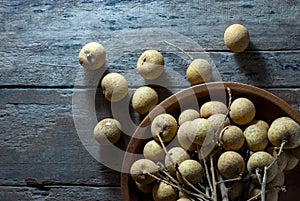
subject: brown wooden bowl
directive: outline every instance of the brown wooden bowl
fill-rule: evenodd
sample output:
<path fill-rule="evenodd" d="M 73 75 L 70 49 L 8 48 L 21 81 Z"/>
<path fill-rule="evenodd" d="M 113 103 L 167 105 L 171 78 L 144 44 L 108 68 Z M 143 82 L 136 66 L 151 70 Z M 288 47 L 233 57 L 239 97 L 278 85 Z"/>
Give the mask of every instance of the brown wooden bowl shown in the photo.
<path fill-rule="evenodd" d="M 240 83 L 224 82 L 214 82 L 210 83 L 198 85 L 183 90 L 171 96 L 163 101 L 148 114 L 140 124 L 133 135 L 127 149 L 127 151 L 124 157 L 121 176 L 121 192 L 123 201 L 131 201 L 152 200 L 151 194 L 147 195 L 142 193 L 137 189 L 134 181 L 128 173 L 132 163 L 141 157 L 144 144 L 151 139 L 150 127 L 151 119 L 161 113 L 169 113 L 177 117 L 183 109 L 186 109 L 195 105 L 195 100 L 197 100 L 198 107 L 205 102 L 211 100 L 211 99 L 224 101 L 229 96 L 226 92 L 226 86 L 231 89 L 232 98 L 243 97 L 249 98 L 255 105 L 257 110 L 256 119 L 262 119 L 270 123 L 276 118 L 282 116 L 289 116 L 300 124 L 300 114 L 288 104 L 278 97 L 262 89 L 252 86 Z M 285 183 L 288 191 L 285 193 L 280 193 L 280 201 L 295 200 L 295 197 L 300 195 L 300 167 L 298 166 L 286 175 L 286 179 Z M 130 153 L 134 153 L 138 156 L 130 154 Z"/>

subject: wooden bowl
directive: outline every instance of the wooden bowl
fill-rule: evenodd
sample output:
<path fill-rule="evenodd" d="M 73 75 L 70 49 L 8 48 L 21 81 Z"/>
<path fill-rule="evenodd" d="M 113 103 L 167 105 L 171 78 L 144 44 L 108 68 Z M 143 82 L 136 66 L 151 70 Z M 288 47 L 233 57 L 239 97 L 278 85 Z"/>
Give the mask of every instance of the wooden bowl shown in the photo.
<path fill-rule="evenodd" d="M 141 157 L 144 144 L 151 139 L 150 127 L 151 119 L 161 113 L 169 113 L 173 115 L 177 118 L 181 111 L 190 107 L 195 108 L 195 99 L 197 102 L 197 107 L 207 101 L 212 100 L 220 100 L 224 102 L 228 97 L 228 93 L 226 92 L 226 88 L 229 87 L 231 91 L 231 95 L 233 99 L 239 97 L 245 97 L 251 100 L 255 104 L 257 112 L 256 119 L 262 119 L 270 123 L 276 118 L 282 116 L 289 116 L 300 124 L 300 117 L 299 113 L 283 100 L 267 91 L 256 87 L 240 83 L 224 82 L 211 82 L 213 83 L 202 84 L 185 89 L 171 96 L 163 101 L 148 114 L 140 124 L 133 135 L 127 149 L 127 151 L 124 157 L 121 176 L 121 192 L 123 201 L 131 201 L 152 200 L 151 194 L 147 195 L 140 192 L 136 187 L 135 183 L 129 173 L 128 175 L 132 163 Z M 285 184 L 288 191 L 285 193 L 280 193 L 280 201 L 295 200 L 295 196 L 300 196 L 300 190 L 299 184 L 300 176 L 300 168 L 299 166 L 286 175 L 286 180 Z"/>

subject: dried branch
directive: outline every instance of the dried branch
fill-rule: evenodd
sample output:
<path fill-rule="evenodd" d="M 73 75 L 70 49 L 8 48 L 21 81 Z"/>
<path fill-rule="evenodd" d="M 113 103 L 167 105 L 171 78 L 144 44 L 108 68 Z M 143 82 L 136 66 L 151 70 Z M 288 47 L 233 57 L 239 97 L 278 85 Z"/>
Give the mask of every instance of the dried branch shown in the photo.
<path fill-rule="evenodd" d="M 213 189 L 213 196 L 212 194 L 213 201 L 217 201 L 217 190 L 216 186 L 217 187 L 215 175 L 214 166 L 213 156 L 210 156 L 211 170 L 212 177 Z"/>

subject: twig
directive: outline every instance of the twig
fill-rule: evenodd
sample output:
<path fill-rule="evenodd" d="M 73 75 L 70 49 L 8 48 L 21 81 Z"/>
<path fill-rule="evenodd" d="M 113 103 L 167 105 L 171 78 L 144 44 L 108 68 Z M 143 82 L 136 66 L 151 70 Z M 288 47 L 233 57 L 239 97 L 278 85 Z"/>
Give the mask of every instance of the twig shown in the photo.
<path fill-rule="evenodd" d="M 212 190 L 213 196 L 212 194 L 213 201 L 217 201 L 217 190 L 216 186 L 217 188 L 215 175 L 214 168 L 214 163 L 213 158 L 214 157 L 210 156 L 211 170 L 212 178 L 213 188 L 213 192 Z"/>
<path fill-rule="evenodd" d="M 176 164 L 176 170 L 179 174 L 180 176 L 184 181 L 187 185 L 188 186 L 192 188 L 193 190 L 201 195 L 205 198 L 209 199 L 209 197 L 198 189 L 185 178 L 186 177 L 182 175 L 178 167 L 178 164 Z"/>
<path fill-rule="evenodd" d="M 264 167 L 264 173 L 263 180 L 261 186 L 261 201 L 265 201 L 266 199 L 266 190 L 267 176 L 267 172 L 268 168 L 266 167 Z"/>
<path fill-rule="evenodd" d="M 223 180 L 216 182 L 216 184 L 220 184 L 229 182 L 238 181 L 239 181 L 243 178 L 240 176 L 235 178 L 224 180 Z"/>
<path fill-rule="evenodd" d="M 181 48 L 165 40 L 164 41 L 165 43 L 176 48 L 182 52 L 187 56 L 189 57 L 189 59 L 193 61 L 194 59 L 192 56 L 187 53 Z"/>
<path fill-rule="evenodd" d="M 262 181 L 261 176 L 259 172 L 261 170 L 258 168 L 256 168 L 255 172 L 259 182 L 261 185 Z"/>
<path fill-rule="evenodd" d="M 204 156 L 203 157 L 203 153 L 200 151 L 199 146 L 197 146 L 198 152 L 198 154 L 201 154 L 201 156 L 203 159 L 203 160 L 205 171 L 206 176 L 208 181 L 210 192 L 214 191 L 213 190 L 213 188 L 210 176 L 208 169 L 207 162 Z"/>
<path fill-rule="evenodd" d="M 287 142 L 286 140 L 283 140 L 281 143 L 279 150 L 275 158 L 272 163 L 268 166 L 267 167 L 267 171 L 270 167 L 271 168 L 272 165 L 278 160 L 280 156 L 283 151 L 283 149 L 285 145 Z"/>
<path fill-rule="evenodd" d="M 183 191 L 188 194 L 198 198 L 199 199 L 205 201 L 206 199 L 202 196 L 193 192 L 190 191 L 186 189 L 181 186 L 174 184 L 168 181 L 164 180 L 159 177 L 158 177 L 155 175 L 150 173 L 146 173 L 150 176 L 156 179 L 157 181 L 166 183 L 168 185 L 172 186 L 172 187 L 177 189 L 181 191 Z"/>
<path fill-rule="evenodd" d="M 228 194 L 228 190 L 226 186 L 225 187 L 225 183 L 221 175 L 217 172 L 219 181 L 218 184 L 219 182 L 222 196 L 222 201 L 229 201 Z"/>

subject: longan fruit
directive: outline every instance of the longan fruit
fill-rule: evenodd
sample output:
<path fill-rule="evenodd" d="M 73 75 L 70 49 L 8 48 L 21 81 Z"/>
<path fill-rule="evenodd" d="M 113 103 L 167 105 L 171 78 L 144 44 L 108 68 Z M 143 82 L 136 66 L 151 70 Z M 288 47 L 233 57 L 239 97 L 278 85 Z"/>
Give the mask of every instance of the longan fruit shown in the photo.
<path fill-rule="evenodd" d="M 285 155 L 287 159 L 287 164 L 284 170 L 285 171 L 289 171 L 294 169 L 298 164 L 299 160 L 292 154 L 291 150 L 285 150 L 284 153 L 285 151 Z"/>
<path fill-rule="evenodd" d="M 300 159 L 300 146 L 297 147 L 293 149 L 292 148 L 292 153 L 299 161 Z"/>
<path fill-rule="evenodd" d="M 235 182 L 229 185 L 231 186 L 227 187 L 228 189 L 228 196 L 229 200 L 234 200 L 241 196 L 243 191 L 243 183 L 239 181 Z"/>
<path fill-rule="evenodd" d="M 183 197 L 184 198 L 180 198 L 176 201 L 193 201 L 191 199 Z"/>
<path fill-rule="evenodd" d="M 228 109 L 226 105 L 222 102 L 218 101 L 209 101 L 205 103 L 200 107 L 200 116 L 203 118 L 207 118 L 212 115 L 215 114 L 226 114 Z"/>
<path fill-rule="evenodd" d="M 160 181 L 154 185 L 152 193 L 152 198 L 153 196 L 154 201 L 176 201 L 178 198 L 178 193 L 176 189 L 170 185 L 165 183 L 166 182 Z"/>
<path fill-rule="evenodd" d="M 157 92 L 155 90 L 148 86 L 141 86 L 143 87 L 139 87 L 134 93 L 132 97 L 132 106 L 134 110 L 135 111 L 140 114 L 143 115 L 147 114 L 150 110 L 153 107 L 158 103 L 159 99 Z"/>
<path fill-rule="evenodd" d="M 285 178 L 285 174 L 281 171 L 280 170 L 273 180 L 268 183 L 267 184 L 267 189 L 271 189 L 275 187 L 279 187 L 284 185 Z"/>
<path fill-rule="evenodd" d="M 268 189 L 270 190 L 266 191 L 266 201 L 278 201 L 278 190 L 274 189 Z M 255 188 L 250 192 L 249 197 L 249 199 L 260 194 L 261 193 L 261 189 L 259 188 Z M 261 197 L 260 196 L 256 199 L 254 200 L 258 201 L 261 201 Z"/>
<path fill-rule="evenodd" d="M 155 140 L 159 141 L 158 135 L 160 136 L 163 142 L 168 142 L 172 140 L 175 136 L 178 128 L 177 122 L 176 120 L 172 115 L 164 113 L 159 115 L 154 118 L 151 124 L 151 132 Z"/>
<path fill-rule="evenodd" d="M 158 174 L 158 168 L 156 164 L 152 161 L 148 159 L 139 159 L 132 164 L 130 171 L 131 176 L 133 180 L 143 185 L 149 184 L 155 181 L 155 180 L 156 179 L 149 175 L 149 173 L 157 176 Z"/>
<path fill-rule="evenodd" d="M 191 121 L 195 119 L 200 117 L 200 115 L 198 111 L 193 109 L 187 109 L 182 112 L 181 113 L 178 118 L 178 124 L 181 125 L 185 122 L 187 121 Z"/>
<path fill-rule="evenodd" d="M 80 51 L 78 57 L 79 62 L 82 66 L 88 70 L 95 70 L 100 68 L 104 65 L 105 61 L 106 53 L 104 47 L 100 44 L 96 42 L 90 42 L 83 46 L 83 47 Z"/>
<path fill-rule="evenodd" d="M 249 123 L 248 126 L 253 125 L 258 125 L 264 127 L 267 131 L 269 128 L 269 124 L 263 120 L 254 119 L 254 120 Z"/>
<path fill-rule="evenodd" d="M 121 125 L 118 120 L 111 118 L 106 118 L 97 123 L 97 124 L 94 129 L 94 137 L 97 142 L 102 145 L 107 145 L 114 144 L 120 139 L 122 131 L 121 130 Z"/>
<path fill-rule="evenodd" d="M 225 116 L 227 115 L 221 114 L 214 114 L 212 115 L 207 119 L 210 123 L 214 133 L 218 132 L 216 131 L 220 132 L 216 134 L 219 134 L 222 130 L 223 128 L 230 125 L 230 121 L 228 117 Z"/>
<path fill-rule="evenodd" d="M 229 150 L 236 151 L 242 148 L 244 144 L 245 140 L 243 133 L 243 131 L 238 127 L 233 125 L 229 125 L 231 126 L 228 126 L 223 129 L 221 138 L 222 146 L 224 150 Z"/>
<path fill-rule="evenodd" d="M 295 148 L 300 145 L 300 125 L 292 119 L 289 117 L 279 117 L 272 122 L 270 127 L 268 131 L 268 138 L 271 143 L 275 146 L 280 147 L 281 144 L 284 139 L 286 142 L 284 146 L 285 149 L 291 149 Z"/>
<path fill-rule="evenodd" d="M 232 103 L 230 107 L 230 111 L 229 113 L 231 120 L 235 123 L 239 125 L 245 125 L 252 121 L 254 118 L 256 114 L 256 110 L 254 104 L 249 99 L 245 98 L 236 98 Z"/>
<path fill-rule="evenodd" d="M 104 77 L 101 82 L 101 85 L 103 92 L 104 95 L 107 100 L 113 102 L 117 102 L 125 98 L 128 93 L 128 84 L 126 80 L 121 74 L 117 73 L 110 73 L 105 76 Z"/>
<path fill-rule="evenodd" d="M 190 160 L 186 160 L 181 163 L 180 164 L 178 168 L 179 172 L 177 170 L 176 175 L 176 176 L 179 182 L 183 183 L 181 184 L 186 184 L 185 179 L 184 181 L 183 176 L 187 181 L 193 185 L 195 185 L 199 183 L 201 181 L 204 174 L 204 170 L 202 166 L 199 162 L 195 160 L 189 159 Z"/>
<path fill-rule="evenodd" d="M 246 27 L 240 24 L 233 24 L 226 28 L 224 35 L 224 41 L 228 49 L 234 52 L 243 52 L 247 47 L 249 45 L 250 39 L 249 33 Z"/>
<path fill-rule="evenodd" d="M 201 118 L 197 118 L 191 122 L 191 126 L 190 130 L 191 130 L 188 136 L 189 140 L 198 145 L 202 145 L 203 144 L 206 137 L 209 136 L 214 135 L 214 133 L 212 127 L 210 123 L 207 119 Z"/>
<path fill-rule="evenodd" d="M 175 168 L 176 162 L 179 166 L 180 164 L 180 163 L 186 160 L 190 159 L 190 155 L 184 149 L 180 147 L 174 147 L 169 150 L 167 155 L 165 157 L 165 165 L 168 170 L 172 176 L 176 174 L 176 170 Z"/>
<path fill-rule="evenodd" d="M 283 171 L 285 168 L 287 164 L 287 162 L 286 151 L 282 151 L 278 158 L 277 158 L 278 170 L 279 171 Z M 272 147 L 268 147 L 264 150 L 269 153 L 275 158 L 276 158 L 278 154 L 279 150 L 279 148 L 278 147 L 274 147 L 270 146 Z"/>
<path fill-rule="evenodd" d="M 160 77 L 164 70 L 164 59 L 161 53 L 156 50 L 150 49 L 152 50 L 147 50 L 142 53 L 137 62 L 137 69 L 139 73 L 144 79 L 149 80 L 153 80 L 158 78 L 159 77 Z"/>
<path fill-rule="evenodd" d="M 275 159 L 272 155 L 264 151 L 260 151 L 253 153 L 249 158 L 247 164 L 247 168 L 249 172 L 255 174 L 257 168 L 258 169 L 261 171 L 262 174 L 264 172 L 264 168 L 269 166 L 272 162 L 274 164 L 268 169 L 267 174 L 267 182 L 269 182 L 273 180 L 277 174 L 278 172 L 278 164 L 273 162 Z"/>
<path fill-rule="evenodd" d="M 245 162 L 242 156 L 238 153 L 234 151 L 227 151 L 223 153 L 222 153 L 218 160 L 217 165 L 218 170 L 222 176 L 223 177 L 226 179 L 231 179 L 236 178 L 240 176 L 244 173 L 245 167 Z"/>
<path fill-rule="evenodd" d="M 144 158 L 151 160 L 155 162 L 163 161 L 165 157 L 165 153 L 161 145 L 161 144 L 154 140 L 152 140 L 148 142 L 144 145 L 143 152 Z"/>
<path fill-rule="evenodd" d="M 246 144 L 247 146 L 250 151 L 261 151 L 263 150 L 267 147 L 268 143 L 267 131 L 264 127 L 257 125 L 251 125 L 247 127 L 244 132 L 244 136 L 246 141 Z"/>
<path fill-rule="evenodd" d="M 155 184 L 155 182 L 153 182 L 149 184 L 140 184 L 139 182 L 135 181 L 136 185 L 139 191 L 140 190 L 142 192 L 147 194 L 152 192 L 153 188 Z"/>
<path fill-rule="evenodd" d="M 191 121 L 186 121 L 178 128 L 177 135 L 176 134 L 178 142 L 181 147 L 188 151 L 196 151 L 197 149 L 197 145 L 194 144 L 188 137 L 188 135 L 190 131 Z"/>
<path fill-rule="evenodd" d="M 189 82 L 194 85 L 197 84 L 198 84 L 211 81 L 212 79 L 212 68 L 211 64 L 207 61 L 203 59 L 196 59 L 192 61 L 192 62 L 189 66 L 186 71 L 186 75 Z"/>

